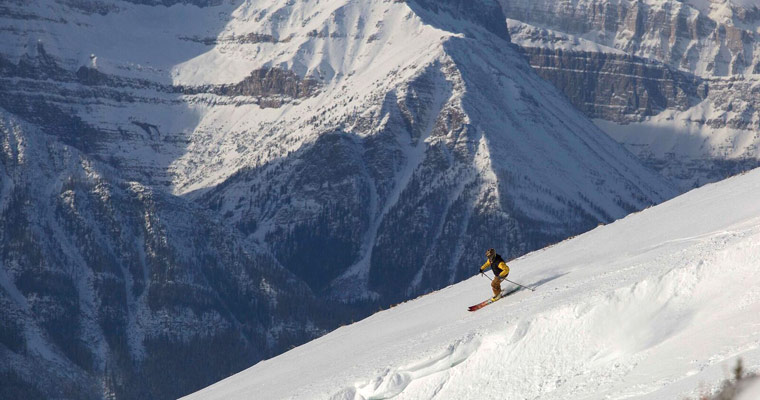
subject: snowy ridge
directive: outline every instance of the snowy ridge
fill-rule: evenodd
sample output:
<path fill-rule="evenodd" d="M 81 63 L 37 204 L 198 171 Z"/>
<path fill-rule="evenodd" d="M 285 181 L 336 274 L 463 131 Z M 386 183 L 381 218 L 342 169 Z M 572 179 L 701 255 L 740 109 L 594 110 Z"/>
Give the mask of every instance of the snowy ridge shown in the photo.
<path fill-rule="evenodd" d="M 372 135 L 382 130 L 383 126 L 355 126 L 373 118 L 382 119 L 382 100 L 389 91 L 399 89 L 398 98 L 402 97 L 407 83 L 425 72 L 432 64 L 445 62 L 443 43 L 458 33 L 444 30 L 424 20 L 405 3 L 365 4 L 361 2 L 332 1 L 325 4 L 309 2 L 265 2 L 251 1 L 245 3 L 233 13 L 233 18 L 219 36 L 264 33 L 282 39 L 275 43 L 233 44 L 219 44 L 209 51 L 175 67 L 175 84 L 192 84 L 215 83 L 219 79 L 235 83 L 246 76 L 237 70 L 249 71 L 261 68 L 282 68 L 303 76 L 313 77 L 323 84 L 319 95 L 273 110 L 261 110 L 256 106 L 242 108 L 238 104 L 208 109 L 192 135 L 186 154 L 174 161 L 170 168 L 176 172 L 175 190 L 179 194 L 214 187 L 242 167 L 257 167 L 289 154 L 312 142 L 325 133 L 338 129 L 345 129 L 362 137 Z M 198 158 L 211 160 L 204 165 L 197 165 Z M 220 126 L 227 132 L 223 135 L 217 134 Z M 220 64 L 228 74 L 219 74 Z M 223 120 L 235 121 L 231 125 Z M 236 63 L 246 63 L 238 68 Z"/>
<path fill-rule="evenodd" d="M 597 398 L 668 399 L 699 396 L 706 387 L 715 389 L 739 356 L 749 371 L 760 371 L 760 207 L 760 169 L 697 189 L 665 203 L 511 262 L 511 279 L 538 287 L 535 293 L 520 291 L 474 314 L 465 309 L 490 293 L 488 282 L 478 276 L 380 313 L 264 362 L 186 398 L 191 399 L 244 399 L 254 394 L 263 398 L 400 399 L 450 398 L 524 398 L 561 399 Z"/>

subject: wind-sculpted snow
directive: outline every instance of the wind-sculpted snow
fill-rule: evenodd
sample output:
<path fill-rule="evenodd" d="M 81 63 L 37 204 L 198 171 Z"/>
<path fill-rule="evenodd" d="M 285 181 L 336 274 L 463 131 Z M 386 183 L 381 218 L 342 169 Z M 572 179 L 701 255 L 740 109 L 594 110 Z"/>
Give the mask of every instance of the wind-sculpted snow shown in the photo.
<path fill-rule="evenodd" d="M 519 291 L 477 312 L 468 312 L 466 307 L 490 295 L 490 283 L 479 276 L 400 305 L 340 329 L 191 395 L 188 399 L 243 399 L 255 395 L 270 399 L 330 398 L 336 400 L 394 399 L 527 398 L 558 399 L 613 398 L 654 399 L 695 398 L 719 389 L 727 371 L 740 357 L 748 373 L 760 371 L 760 208 L 760 169 L 749 173 L 697 189 L 675 199 L 511 262 L 511 280 L 538 287 L 535 292 Z"/>
<path fill-rule="evenodd" d="M 391 398 L 400 394 L 413 382 L 434 374 L 447 371 L 463 362 L 481 346 L 477 338 L 472 337 L 458 341 L 440 353 L 429 358 L 397 369 L 388 370 L 382 375 L 365 384 L 361 385 L 354 390 L 350 389 L 333 397 L 334 398 L 346 398 L 350 399 L 357 398 L 376 399 Z"/>

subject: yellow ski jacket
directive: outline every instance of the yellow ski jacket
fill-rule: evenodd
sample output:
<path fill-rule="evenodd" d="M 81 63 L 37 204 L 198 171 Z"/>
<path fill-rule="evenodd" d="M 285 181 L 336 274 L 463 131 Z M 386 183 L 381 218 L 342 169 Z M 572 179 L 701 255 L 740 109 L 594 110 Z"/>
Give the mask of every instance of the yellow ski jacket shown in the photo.
<path fill-rule="evenodd" d="M 481 272 L 485 271 L 489 266 L 492 267 L 493 273 L 501 278 L 503 278 L 507 276 L 509 272 L 509 268 L 503 259 L 497 254 L 494 258 L 494 264 L 496 265 L 491 266 L 491 260 L 487 260 L 480 268 Z"/>

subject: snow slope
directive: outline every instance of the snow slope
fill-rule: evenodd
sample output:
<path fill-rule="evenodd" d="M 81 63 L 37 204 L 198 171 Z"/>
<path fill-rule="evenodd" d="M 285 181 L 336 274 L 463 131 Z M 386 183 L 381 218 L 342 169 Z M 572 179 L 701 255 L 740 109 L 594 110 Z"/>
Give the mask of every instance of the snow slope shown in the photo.
<path fill-rule="evenodd" d="M 187 399 L 285 398 L 376 399 L 394 397 L 400 399 L 523 398 L 560 399 L 637 398 L 670 399 L 694 397 L 725 379 L 738 356 L 750 372 L 760 369 L 760 177 L 760 169 L 697 189 L 670 201 L 511 262 L 513 280 L 537 286 L 536 292 L 521 291 L 474 314 L 465 308 L 489 296 L 488 281 L 478 276 L 377 314 L 264 362 L 192 395 Z M 482 260 L 472 259 L 473 272 Z"/>

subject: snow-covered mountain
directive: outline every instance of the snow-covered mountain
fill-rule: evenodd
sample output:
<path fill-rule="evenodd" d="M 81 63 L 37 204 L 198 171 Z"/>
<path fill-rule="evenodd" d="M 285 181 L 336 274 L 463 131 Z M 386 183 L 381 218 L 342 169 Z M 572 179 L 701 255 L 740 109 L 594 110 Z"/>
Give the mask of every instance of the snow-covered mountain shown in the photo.
<path fill-rule="evenodd" d="M 651 1 L 605 0 L 538 1 L 500 0 L 506 14 L 513 41 L 521 46 L 536 71 L 563 91 L 578 108 L 597 121 L 599 126 L 654 168 L 678 182 L 683 190 L 725 177 L 760 165 L 760 111 L 756 98 L 760 68 L 760 2 L 738 0 L 655 0 Z"/>
<path fill-rule="evenodd" d="M 3 385 L 24 394 L 71 397 L 164 398 L 180 395 L 379 308 L 469 277 L 487 247 L 499 247 L 506 258 L 518 256 L 672 197 L 676 190 L 603 132 L 531 68 L 524 55 L 511 42 L 501 5 L 491 0 L 403 1 L 168 1 L 40 0 L 4 2 L 0 7 L 0 93 L 2 153 L 0 168 L 0 263 L 4 314 L 0 334 Z"/>
<path fill-rule="evenodd" d="M 68 143 L 118 168 L 127 179 L 162 186 L 216 210 L 255 241 L 270 246 L 282 263 L 309 277 L 313 272 L 323 278 L 312 287 L 331 286 L 339 276 L 363 287 L 378 270 L 425 271 L 428 264 L 448 271 L 445 284 L 461 271 L 463 249 L 482 247 L 497 232 L 511 235 L 509 255 L 527 251 L 669 197 L 673 191 L 612 142 L 536 76 L 509 43 L 505 23 L 495 2 L 393 2 L 380 4 L 355 2 L 249 2 L 202 8 L 186 5 L 167 7 L 131 6 L 124 2 L 110 8 L 97 2 L 32 3 L 6 13 L 6 89 L 14 100 L 6 106 L 12 113 L 38 123 Z M 397 254 L 410 236 L 423 241 L 406 254 Z M 376 288 L 375 292 L 405 293 L 420 285 L 397 288 Z M 162 45 L 139 48 L 149 38 Z M 361 290 L 347 297 L 365 297 L 369 292 Z M 434 243 L 442 243 L 441 251 L 430 251 Z M 402 220 L 404 232 L 393 232 Z"/>
<path fill-rule="evenodd" d="M 135 182 L 120 179 L 117 171 L 0 110 L 0 224 L 0 306 L 3 314 L 0 320 L 1 398 L 170 398 L 187 393 L 189 387 L 198 387 L 234 373 L 257 359 L 266 358 L 325 332 L 347 317 L 318 300 L 304 282 L 282 267 L 267 251 L 245 243 L 237 233 L 219 223 L 213 214 L 193 203 Z"/>
<path fill-rule="evenodd" d="M 265 12 L 251 4 L 240 18 L 252 32 L 271 32 L 279 26 L 322 26 L 322 32 L 300 37 L 281 27 L 276 36 L 294 37 L 283 44 L 267 44 L 273 54 L 282 55 L 271 63 L 325 78 L 318 95 L 281 108 L 271 116 L 256 113 L 236 124 L 233 134 L 205 137 L 220 154 L 230 154 L 234 145 L 241 155 L 228 163 L 244 163 L 220 183 L 201 167 L 182 190 L 198 189 L 189 196 L 215 209 L 259 243 L 269 243 L 283 264 L 292 266 L 316 290 L 324 290 L 327 295 L 350 300 L 365 298 L 394 302 L 458 280 L 470 273 L 471 257 L 492 242 L 495 234 L 507 238 L 507 254 L 516 255 L 618 217 L 669 196 L 672 192 L 566 102 L 552 87 L 536 77 L 522 57 L 507 42 L 506 25 L 494 22 L 490 10 L 464 1 L 463 17 L 451 20 L 460 3 L 385 3 L 374 5 L 335 2 L 336 9 L 327 14 L 313 3 L 294 3 L 288 10 L 289 20 L 271 10 Z M 193 144 L 185 157 L 198 161 Z M 485 16 L 468 11 L 467 7 L 489 11 Z M 268 160 L 262 148 L 272 152 Z"/>
<path fill-rule="evenodd" d="M 526 399 L 666 399 L 699 398 L 717 390 L 741 357 L 746 372 L 760 372 L 760 201 L 760 169 L 695 190 L 662 204 L 511 262 L 511 280 L 536 287 L 534 292 L 522 290 L 471 314 L 466 307 L 490 296 L 490 283 L 478 276 L 376 314 L 253 367 L 194 394 L 186 399 L 341 399 Z"/>

